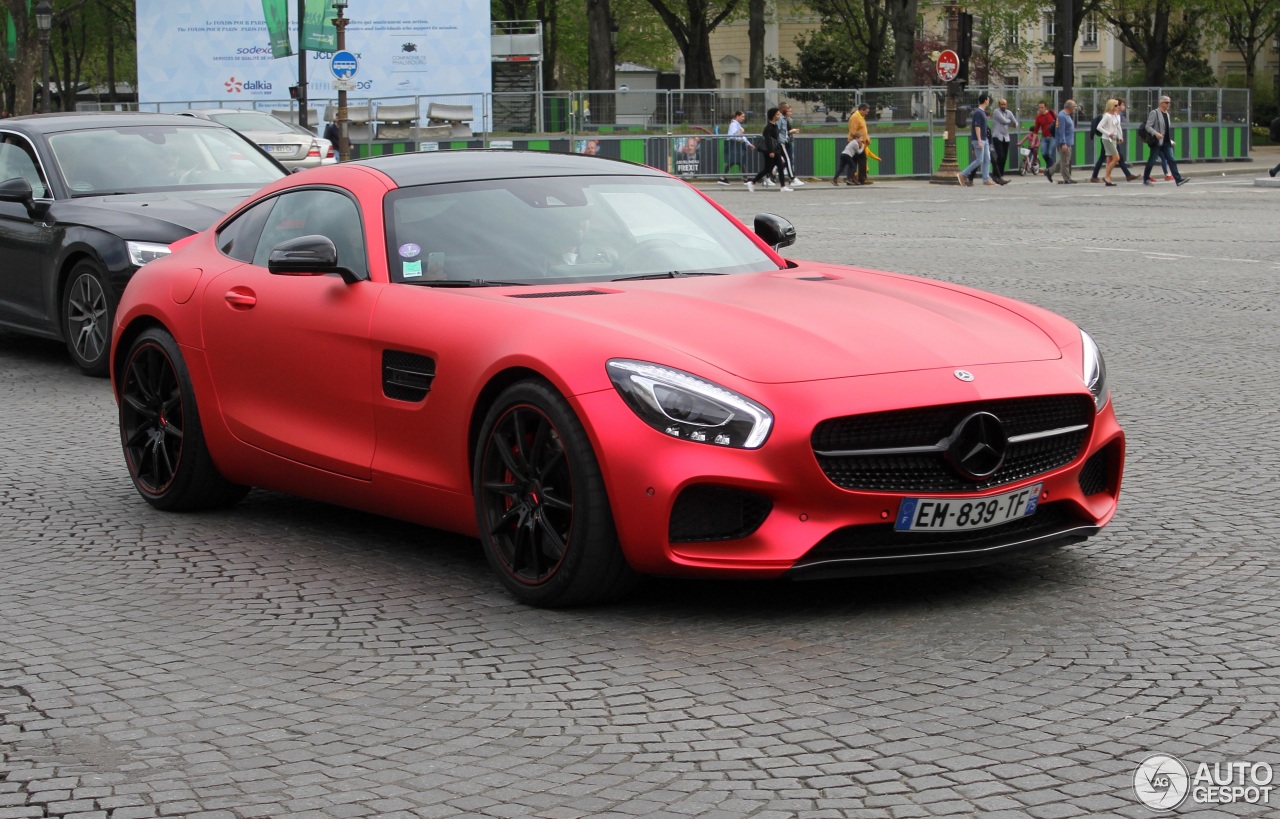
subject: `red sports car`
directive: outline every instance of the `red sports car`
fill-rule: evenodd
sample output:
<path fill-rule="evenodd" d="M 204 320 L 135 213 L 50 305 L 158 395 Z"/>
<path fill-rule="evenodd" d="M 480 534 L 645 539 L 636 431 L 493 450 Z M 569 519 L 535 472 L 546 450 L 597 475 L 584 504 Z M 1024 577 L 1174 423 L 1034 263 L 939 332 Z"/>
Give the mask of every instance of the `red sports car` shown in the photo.
<path fill-rule="evenodd" d="M 139 493 L 157 508 L 177 510 L 232 504 L 254 485 L 478 536 L 498 578 L 521 602 L 562 607 L 616 598 L 641 574 L 800 578 L 910 571 L 980 563 L 1027 550 L 1083 541 L 1115 514 L 1124 459 L 1124 435 L 1112 411 L 1102 357 L 1092 339 L 1065 318 L 1023 303 L 938 281 L 780 257 L 796 232 L 779 216 L 759 215 L 752 232 L 695 189 L 651 168 L 587 156 L 481 151 L 389 156 L 311 170 L 274 183 L 134 276 L 117 311 L 111 365 L 125 459 Z"/>

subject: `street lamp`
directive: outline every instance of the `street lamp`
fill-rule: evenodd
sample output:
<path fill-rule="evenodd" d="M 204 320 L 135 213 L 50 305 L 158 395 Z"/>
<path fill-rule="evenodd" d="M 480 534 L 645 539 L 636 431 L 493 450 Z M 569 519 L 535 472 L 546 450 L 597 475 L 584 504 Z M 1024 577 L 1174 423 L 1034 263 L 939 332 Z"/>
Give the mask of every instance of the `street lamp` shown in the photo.
<path fill-rule="evenodd" d="M 35 14 L 41 50 L 42 72 L 42 90 L 41 113 L 47 113 L 49 109 L 48 105 L 49 93 L 49 72 L 48 61 L 50 45 L 50 33 L 52 25 L 53 7 L 51 0 L 41 0 L 36 5 Z"/>
<path fill-rule="evenodd" d="M 350 159 L 350 144 L 348 136 L 347 80 L 339 79 L 337 83 L 338 89 L 338 108 L 336 118 L 339 136 L 339 162 L 345 162 Z M 347 0 L 331 0 L 337 16 L 334 22 L 336 30 L 336 48 L 339 53 L 345 50 L 345 29 L 349 21 L 343 15 L 348 4 Z"/>

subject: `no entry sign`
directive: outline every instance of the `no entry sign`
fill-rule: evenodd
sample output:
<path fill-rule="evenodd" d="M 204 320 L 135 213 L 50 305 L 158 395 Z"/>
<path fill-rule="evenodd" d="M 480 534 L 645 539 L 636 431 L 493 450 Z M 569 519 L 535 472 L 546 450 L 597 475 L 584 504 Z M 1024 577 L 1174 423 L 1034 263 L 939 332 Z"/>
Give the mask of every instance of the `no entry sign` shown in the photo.
<path fill-rule="evenodd" d="M 959 72 L 960 61 L 956 52 L 952 50 L 944 50 L 939 56 L 937 62 L 937 74 L 940 80 L 944 82 L 950 82 L 956 78 Z"/>

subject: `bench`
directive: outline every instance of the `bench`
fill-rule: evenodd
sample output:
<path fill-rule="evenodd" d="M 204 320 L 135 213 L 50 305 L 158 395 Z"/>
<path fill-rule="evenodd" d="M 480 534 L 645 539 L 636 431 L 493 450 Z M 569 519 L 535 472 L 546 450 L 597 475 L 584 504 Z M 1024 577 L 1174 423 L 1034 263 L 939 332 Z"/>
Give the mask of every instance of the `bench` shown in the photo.
<path fill-rule="evenodd" d="M 472 129 L 469 123 L 474 119 L 473 106 L 468 104 L 451 104 L 432 102 L 428 108 L 428 127 L 447 129 L 444 135 L 459 138 L 470 138 L 472 134 Z"/>

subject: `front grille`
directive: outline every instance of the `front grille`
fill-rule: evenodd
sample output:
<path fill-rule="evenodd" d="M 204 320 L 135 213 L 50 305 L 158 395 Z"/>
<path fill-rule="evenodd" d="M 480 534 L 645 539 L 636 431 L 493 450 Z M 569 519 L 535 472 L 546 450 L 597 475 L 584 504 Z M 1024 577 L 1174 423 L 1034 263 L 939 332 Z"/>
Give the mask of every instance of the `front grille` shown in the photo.
<path fill-rule="evenodd" d="M 674 542 L 693 542 L 737 539 L 748 536 L 759 528 L 772 509 L 772 501 L 767 497 L 733 488 L 709 485 L 696 485 L 687 488 L 679 495 L 673 507 L 669 524 L 669 541 Z"/>
<path fill-rule="evenodd" d="M 1063 503 L 1041 504 L 1033 515 L 991 528 L 957 532 L 897 532 L 891 523 L 847 527 L 834 531 L 817 544 L 797 562 L 796 567 L 827 561 L 901 557 L 906 558 L 919 555 L 978 550 L 1047 536 L 1077 527 L 1092 525 L 1072 516 Z"/>
<path fill-rule="evenodd" d="M 1086 496 L 1096 495 L 1106 491 L 1109 483 L 1108 450 L 1104 449 L 1091 456 L 1085 463 L 1079 475 L 1078 480 L 1082 493 Z"/>
<path fill-rule="evenodd" d="M 988 478 L 977 482 L 959 474 L 940 452 L 830 456 L 818 455 L 817 451 L 886 449 L 932 446 L 947 438 L 963 418 L 979 410 L 997 416 L 1010 437 L 1093 423 L 1095 405 L 1091 396 L 1064 395 L 976 402 L 850 416 L 822 421 L 815 429 L 810 440 L 823 473 L 839 487 L 854 490 L 937 493 L 977 492 L 1039 475 L 1065 465 L 1078 457 L 1089 436 L 1090 429 L 1009 444 L 1002 466 Z"/>

